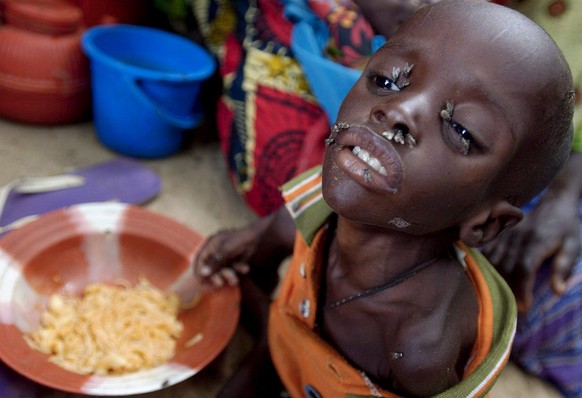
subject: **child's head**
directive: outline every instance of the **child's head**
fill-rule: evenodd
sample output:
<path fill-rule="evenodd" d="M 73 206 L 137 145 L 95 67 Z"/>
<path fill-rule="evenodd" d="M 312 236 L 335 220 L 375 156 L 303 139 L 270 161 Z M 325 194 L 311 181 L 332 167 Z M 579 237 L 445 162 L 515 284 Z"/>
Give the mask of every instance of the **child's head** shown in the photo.
<path fill-rule="evenodd" d="M 324 195 L 329 204 L 342 216 L 362 223 L 400 229 L 411 234 L 428 234 L 444 230 L 456 231 L 467 244 L 476 245 L 494 237 L 503 229 L 518 222 L 522 216 L 519 207 L 541 191 L 557 173 L 567 158 L 570 149 L 573 96 L 571 73 L 561 53 L 549 36 L 533 22 L 517 12 L 485 1 L 445 0 L 435 5 L 424 7 L 412 15 L 371 59 L 362 75 L 344 100 L 338 116 L 338 124 L 329 138 L 324 164 Z"/>

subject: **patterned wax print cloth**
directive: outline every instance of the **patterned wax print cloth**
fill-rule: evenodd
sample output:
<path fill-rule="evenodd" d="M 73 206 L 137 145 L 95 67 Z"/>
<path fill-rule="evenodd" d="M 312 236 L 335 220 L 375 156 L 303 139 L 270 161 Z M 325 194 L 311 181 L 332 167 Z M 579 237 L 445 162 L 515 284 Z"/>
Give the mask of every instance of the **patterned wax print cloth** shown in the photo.
<path fill-rule="evenodd" d="M 318 18 L 326 24 L 329 30 L 329 41 L 325 47 L 326 57 L 350 67 L 361 67 L 362 59 L 370 53 L 372 30 L 351 0 L 288 1 L 282 2 L 271 0 L 245 0 L 234 2 L 219 0 L 200 0 L 192 3 L 193 10 L 208 47 L 213 50 L 220 62 L 220 71 L 224 86 L 217 113 L 218 132 L 222 150 L 226 159 L 233 184 L 251 208 L 259 215 L 265 215 L 279 208 L 283 203 L 278 187 L 300 172 L 322 162 L 325 137 L 329 134 L 329 120 L 312 92 L 301 67 L 295 58 L 291 46 L 293 22 L 285 16 L 288 10 L 297 18 Z"/>

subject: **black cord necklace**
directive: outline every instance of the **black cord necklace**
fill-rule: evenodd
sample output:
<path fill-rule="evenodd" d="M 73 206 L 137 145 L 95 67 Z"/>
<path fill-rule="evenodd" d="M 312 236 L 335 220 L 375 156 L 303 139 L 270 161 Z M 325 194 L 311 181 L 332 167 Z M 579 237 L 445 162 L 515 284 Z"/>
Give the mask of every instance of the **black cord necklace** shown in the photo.
<path fill-rule="evenodd" d="M 391 288 L 402 283 L 433 264 L 443 256 L 439 255 L 417 265 L 413 268 L 396 276 L 387 282 L 377 286 L 370 288 L 358 293 L 353 294 L 322 307 L 323 310 L 331 310 L 343 305 L 359 299 L 373 295 L 377 293 Z"/>

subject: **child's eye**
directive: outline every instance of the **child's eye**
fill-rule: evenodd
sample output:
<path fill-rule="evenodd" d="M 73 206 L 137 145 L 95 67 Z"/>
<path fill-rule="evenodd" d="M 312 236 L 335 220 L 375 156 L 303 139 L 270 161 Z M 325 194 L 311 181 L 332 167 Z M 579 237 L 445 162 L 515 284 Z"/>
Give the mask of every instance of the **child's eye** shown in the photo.
<path fill-rule="evenodd" d="M 372 80 L 376 87 L 377 87 L 383 90 L 396 91 L 400 91 L 400 89 L 397 85 L 396 82 L 389 78 L 385 76 L 379 75 L 375 75 L 371 76 Z"/>
<path fill-rule="evenodd" d="M 452 142 L 457 146 L 459 150 L 463 155 L 467 155 L 472 145 L 474 145 L 474 141 L 470 131 L 460 124 L 452 120 L 447 122 L 447 123 L 458 136 L 458 140 L 453 138 Z"/>
<path fill-rule="evenodd" d="M 448 141 L 457 148 L 462 155 L 467 155 L 471 148 L 479 152 L 483 153 L 483 147 L 479 145 L 470 131 L 462 125 L 458 123 L 454 120 L 454 102 L 450 100 L 445 102 L 445 107 L 439 113 L 440 118 L 443 120 L 445 133 Z"/>

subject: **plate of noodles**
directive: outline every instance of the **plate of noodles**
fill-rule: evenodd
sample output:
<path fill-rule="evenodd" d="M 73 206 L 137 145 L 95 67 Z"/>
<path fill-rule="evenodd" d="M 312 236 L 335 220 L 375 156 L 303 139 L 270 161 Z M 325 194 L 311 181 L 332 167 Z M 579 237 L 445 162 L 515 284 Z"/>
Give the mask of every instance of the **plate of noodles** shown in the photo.
<path fill-rule="evenodd" d="M 196 374 L 220 354 L 234 334 L 239 318 L 240 290 L 236 287 L 210 288 L 199 285 L 193 278 L 190 263 L 203 238 L 193 230 L 167 217 L 134 205 L 107 202 L 76 205 L 51 212 L 3 237 L 0 242 L 0 357 L 4 363 L 19 373 L 40 384 L 67 392 L 101 396 L 128 395 L 154 391 L 176 384 Z"/>

